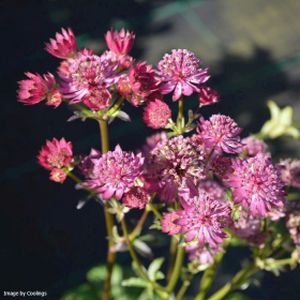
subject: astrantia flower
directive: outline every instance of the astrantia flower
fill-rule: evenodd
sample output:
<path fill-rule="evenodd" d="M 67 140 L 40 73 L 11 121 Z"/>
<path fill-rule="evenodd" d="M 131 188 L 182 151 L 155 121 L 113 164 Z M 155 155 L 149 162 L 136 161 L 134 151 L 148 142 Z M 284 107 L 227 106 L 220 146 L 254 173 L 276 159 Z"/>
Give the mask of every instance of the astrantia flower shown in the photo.
<path fill-rule="evenodd" d="M 295 245 L 300 246 L 300 208 L 299 201 L 292 201 L 288 208 L 288 212 L 286 221 L 286 225 L 289 231 L 291 238 L 295 244 Z"/>
<path fill-rule="evenodd" d="M 121 95 L 126 98 L 129 102 L 135 106 L 138 106 L 142 104 L 146 101 L 153 98 L 154 94 L 157 90 L 157 81 L 155 76 L 155 72 L 151 65 L 147 64 L 144 62 L 140 62 L 131 67 L 129 71 L 127 76 L 121 77 L 118 83 L 118 90 Z"/>
<path fill-rule="evenodd" d="M 266 153 L 267 151 L 267 146 L 265 142 L 264 144 L 264 141 L 258 139 L 253 136 L 249 136 L 249 137 L 242 139 L 243 148 L 243 152 L 244 150 L 248 156 L 254 156 L 260 153 Z"/>
<path fill-rule="evenodd" d="M 284 160 L 281 160 L 278 165 L 280 170 L 281 176 L 282 179 L 285 185 L 294 187 L 299 188 L 300 188 L 300 160 L 297 160 L 288 159 Z"/>
<path fill-rule="evenodd" d="M 65 67 L 64 71 L 60 70 L 59 74 L 62 79 L 61 90 L 65 98 L 69 99 L 71 104 L 82 102 L 90 108 L 94 110 L 108 108 L 111 95 L 108 89 L 117 79 L 116 74 L 114 73 L 116 66 L 111 63 L 112 62 L 96 55 L 89 55 L 79 54 L 73 59 L 69 59 Z"/>
<path fill-rule="evenodd" d="M 201 85 L 208 80 L 209 77 L 207 69 L 202 69 L 200 66 L 200 61 L 193 52 L 189 51 L 185 49 L 180 49 L 176 50 L 174 48 L 170 54 L 165 54 L 161 61 L 158 64 L 158 73 L 160 77 L 161 82 L 160 87 L 160 92 L 163 94 L 167 94 L 173 92 L 173 96 L 172 97 L 173 101 L 178 100 L 182 95 L 189 96 L 194 92 L 199 93 Z"/>
<path fill-rule="evenodd" d="M 188 257 L 190 261 L 194 261 L 201 265 L 209 265 L 213 263 L 214 261 L 214 257 L 222 251 L 222 247 L 218 245 L 219 246 L 213 247 L 203 246 L 199 246 L 197 243 L 196 245 L 188 246 L 184 249 L 187 251 Z"/>
<path fill-rule="evenodd" d="M 198 97 L 200 106 L 204 106 L 213 104 L 218 102 L 220 98 L 220 95 L 213 89 L 209 87 L 205 86 L 199 88 L 199 93 Z"/>
<path fill-rule="evenodd" d="M 77 51 L 77 46 L 75 36 L 73 32 L 70 28 L 66 29 L 62 28 L 61 33 L 56 32 L 55 39 L 51 38 L 49 43 L 46 43 L 46 51 L 50 53 L 52 55 L 59 58 L 64 59 L 72 57 L 74 57 Z"/>
<path fill-rule="evenodd" d="M 155 129 L 164 128 L 167 124 L 170 117 L 171 119 L 171 111 L 168 105 L 164 102 L 158 99 L 155 99 L 147 104 L 147 105 L 144 109 L 143 119 L 147 126 Z"/>
<path fill-rule="evenodd" d="M 179 136 L 168 140 L 160 142 L 150 153 L 151 157 L 147 164 L 146 177 L 152 184 L 152 188 L 159 194 L 160 200 L 167 202 L 173 201 L 176 197 L 178 193 L 178 188 L 184 185 L 197 185 L 198 182 L 206 177 L 204 170 L 205 168 L 205 152 L 200 146 L 195 144 L 192 139 L 188 137 Z"/>
<path fill-rule="evenodd" d="M 18 82 L 19 84 L 18 97 L 19 101 L 27 105 L 33 105 L 38 103 L 47 98 L 47 105 L 52 105 L 56 107 L 61 103 L 61 97 L 59 92 L 57 89 L 57 85 L 54 76 L 50 73 L 44 74 L 42 75 L 28 72 L 24 74 L 29 78 Z M 56 99 L 53 98 L 56 97 Z"/>
<path fill-rule="evenodd" d="M 85 182 L 87 186 L 97 191 L 101 195 L 102 199 L 107 200 L 114 197 L 118 200 L 134 186 L 136 180 L 141 176 L 143 163 L 144 159 L 141 154 L 134 155 L 134 153 L 122 151 L 122 150 L 118 144 L 114 151 L 110 151 L 104 154 L 99 158 L 92 158 L 91 161 L 93 165 L 89 172 L 89 176 Z"/>
<path fill-rule="evenodd" d="M 50 180 L 55 181 L 53 182 L 63 183 L 65 180 L 67 176 L 66 172 L 62 169 L 58 168 L 55 168 L 51 170 L 50 175 Z"/>
<path fill-rule="evenodd" d="M 242 130 L 234 121 L 234 120 L 227 116 L 219 114 L 215 114 L 210 117 L 209 120 L 200 119 L 197 130 L 199 137 L 206 146 L 216 153 L 222 154 L 222 152 L 229 153 L 240 153 L 242 145 L 240 141 L 240 134 Z"/>
<path fill-rule="evenodd" d="M 163 141 L 165 141 L 164 142 L 168 140 L 168 136 L 167 136 L 166 132 L 162 131 L 163 132 L 156 133 L 152 135 L 147 138 L 145 143 L 143 146 L 141 152 L 142 150 L 143 155 L 146 159 L 145 163 L 147 163 L 149 157 L 150 158 L 151 156 L 151 152 L 157 145 L 159 143 Z"/>
<path fill-rule="evenodd" d="M 211 247 L 215 247 L 223 243 L 226 236 L 224 229 L 229 223 L 231 210 L 229 206 L 226 202 L 214 199 L 207 193 L 200 191 L 198 196 L 189 199 L 188 203 L 185 203 L 183 209 L 177 211 L 178 217 L 175 223 L 181 227 L 180 232 L 184 234 L 186 242 L 196 241 L 200 246 L 204 246 L 207 244 Z"/>
<path fill-rule="evenodd" d="M 259 154 L 257 156 L 248 158 L 244 160 L 237 159 L 232 162 L 233 171 L 226 180 L 226 184 L 232 189 L 235 203 L 239 204 L 246 209 L 248 209 L 253 216 L 266 217 L 271 212 L 282 208 L 284 199 L 283 183 L 282 183 L 278 169 L 273 166 L 270 157 L 270 156 Z"/>
<path fill-rule="evenodd" d="M 175 212 L 177 211 L 172 211 L 174 212 L 164 213 L 162 220 L 161 218 L 161 222 L 162 232 L 168 233 L 170 235 L 175 235 L 179 233 L 181 228 L 180 226 L 175 223 L 175 222 L 179 217 L 179 215 Z"/>
<path fill-rule="evenodd" d="M 48 170 L 59 169 L 69 166 L 73 158 L 72 147 L 72 143 L 67 141 L 63 138 L 59 140 L 55 138 L 51 141 L 47 140 L 46 143 L 41 149 L 39 153 L 38 158 L 39 164 L 43 166 L 44 168 Z"/>
<path fill-rule="evenodd" d="M 129 53 L 133 45 L 135 37 L 135 34 L 132 32 L 126 31 L 124 28 L 119 31 L 111 30 L 106 33 L 105 38 L 106 43 L 109 49 L 113 52 L 119 55 L 125 55 Z"/>
<path fill-rule="evenodd" d="M 249 213 L 249 211 L 242 210 L 240 213 L 238 220 L 235 220 L 232 225 L 232 228 L 235 234 L 239 236 L 242 239 L 253 245 L 259 246 L 263 245 L 264 242 L 266 238 L 265 234 L 263 234 L 262 228 L 261 219 L 253 216 Z"/>
<path fill-rule="evenodd" d="M 143 209 L 150 200 L 151 199 L 149 193 L 142 187 L 133 187 L 131 190 L 123 195 L 122 201 L 125 206 L 130 208 L 134 208 Z"/>
<path fill-rule="evenodd" d="M 93 169 L 94 165 L 93 160 L 98 159 L 100 159 L 101 155 L 101 154 L 98 150 L 94 149 L 91 149 L 90 154 L 82 158 L 78 166 L 81 172 L 84 176 L 88 178 L 92 176 L 93 172 Z"/>

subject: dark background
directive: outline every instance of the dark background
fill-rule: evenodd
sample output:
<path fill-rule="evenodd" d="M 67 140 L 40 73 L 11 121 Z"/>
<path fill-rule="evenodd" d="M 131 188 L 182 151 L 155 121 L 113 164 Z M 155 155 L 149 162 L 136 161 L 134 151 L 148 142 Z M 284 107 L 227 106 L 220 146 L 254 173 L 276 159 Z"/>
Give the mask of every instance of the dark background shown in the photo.
<path fill-rule="evenodd" d="M 76 34 L 80 45 L 90 47 L 97 51 L 104 49 L 103 35 L 111 26 L 118 27 L 123 26 L 135 31 L 137 37 L 133 53 L 137 57 L 155 64 L 165 52 L 173 48 L 187 48 L 195 52 L 209 68 L 212 75 L 211 84 L 222 94 L 222 103 L 206 109 L 203 113 L 220 112 L 229 114 L 245 127 L 245 133 L 257 131 L 269 115 L 264 103 L 271 98 L 280 104 L 291 104 L 296 110 L 296 119 L 300 119 L 299 89 L 300 61 L 300 2 L 292 0 L 216 1 L 197 1 L 97 0 L 51 0 L 0 0 L 1 38 L 1 124 L 1 171 L 0 175 L 1 193 L 0 225 L 1 239 L 1 290 L 47 290 L 51 299 L 58 299 L 64 291 L 84 281 L 86 270 L 104 260 L 106 249 L 103 215 L 101 205 L 91 202 L 81 210 L 76 210 L 76 205 L 82 194 L 74 189 L 72 183 L 68 181 L 63 185 L 53 183 L 48 180 L 48 174 L 37 165 L 35 158 L 40 147 L 47 138 L 60 137 L 73 141 L 75 153 L 87 153 L 91 147 L 99 147 L 99 141 L 97 124 L 90 121 L 65 123 L 71 113 L 65 106 L 54 109 L 41 105 L 26 107 L 16 101 L 17 81 L 24 78 L 24 71 L 40 72 L 55 71 L 58 61 L 43 50 L 45 42 L 63 27 L 71 27 Z M 247 293 L 255 299 L 300 299 L 299 270 L 284 274 L 279 278 L 267 274 L 263 281 L 263 289 L 251 289 Z M 115 121 L 111 127 L 111 144 L 121 143 L 125 149 L 133 149 L 139 146 L 150 132 L 141 122 L 139 111 L 131 109 L 132 124 Z M 222 267 L 221 280 L 226 280 L 239 264 L 236 253 L 229 253 L 227 263 Z M 299 144 L 284 139 L 276 144 L 284 155 L 299 155 Z"/>

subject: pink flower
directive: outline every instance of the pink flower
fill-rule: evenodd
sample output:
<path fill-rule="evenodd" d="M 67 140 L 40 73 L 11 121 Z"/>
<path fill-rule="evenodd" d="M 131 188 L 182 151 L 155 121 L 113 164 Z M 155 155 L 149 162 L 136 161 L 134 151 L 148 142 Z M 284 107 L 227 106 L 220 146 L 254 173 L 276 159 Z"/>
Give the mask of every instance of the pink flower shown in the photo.
<path fill-rule="evenodd" d="M 247 210 L 249 210 L 252 215 L 256 217 L 267 217 L 270 212 L 283 208 L 284 196 L 283 183 L 282 183 L 278 169 L 273 166 L 271 162 L 270 156 L 259 154 L 257 156 L 248 158 L 244 160 L 237 159 L 232 162 L 233 173 L 229 174 L 225 182 L 232 189 L 235 203 L 239 204 Z"/>
<path fill-rule="evenodd" d="M 285 185 L 290 186 L 297 188 L 300 188 L 300 160 L 287 159 L 285 160 L 281 160 L 278 165 L 281 175 L 281 177 Z"/>
<path fill-rule="evenodd" d="M 230 222 L 230 217 L 231 211 L 229 206 L 225 201 L 216 200 L 208 193 L 199 190 L 199 195 L 189 199 L 188 203 L 183 203 L 183 209 L 177 211 L 178 217 L 175 223 L 180 226 L 180 232 L 184 234 L 186 242 L 197 241 L 201 248 L 207 244 L 213 248 L 222 244 L 226 236 L 224 229 Z"/>
<path fill-rule="evenodd" d="M 214 257 L 222 251 L 222 247 L 219 245 L 215 247 L 214 247 L 200 246 L 197 244 L 192 246 L 188 246 L 185 248 L 188 254 L 188 257 L 190 261 L 194 261 L 200 264 L 201 265 L 209 265 L 213 263 L 214 261 Z"/>
<path fill-rule="evenodd" d="M 220 96 L 217 91 L 209 87 L 204 86 L 199 88 L 199 93 L 198 97 L 200 105 L 200 106 L 204 106 L 213 104 L 219 102 Z"/>
<path fill-rule="evenodd" d="M 258 139 L 253 136 L 249 136 L 246 138 L 242 139 L 243 148 L 243 152 L 244 150 L 248 156 L 254 156 L 260 153 L 267 153 L 267 146 L 265 142 L 264 144 L 264 141 Z"/>
<path fill-rule="evenodd" d="M 134 208 L 143 209 L 149 202 L 151 198 L 149 194 L 144 188 L 140 187 L 133 187 L 131 190 L 123 195 L 122 201 L 125 206 L 130 208 Z"/>
<path fill-rule="evenodd" d="M 116 66 L 104 58 L 96 55 L 85 55 L 79 53 L 76 58 L 68 60 L 64 69 L 60 69 L 59 75 L 62 77 L 61 91 L 65 98 L 69 99 L 71 104 L 82 102 L 92 109 L 97 110 L 109 107 L 111 95 L 108 89 L 117 79 L 116 74 L 114 73 Z"/>
<path fill-rule="evenodd" d="M 207 148 L 208 147 L 212 151 L 219 154 L 223 152 L 228 153 L 240 153 L 242 145 L 241 143 L 239 134 L 240 134 L 242 130 L 234 121 L 234 120 L 227 116 L 219 114 L 216 114 L 211 116 L 209 120 L 205 120 L 201 118 L 197 128 L 197 132 L 200 138 Z"/>
<path fill-rule="evenodd" d="M 148 100 L 154 98 L 154 94 L 157 90 L 157 82 L 155 76 L 155 72 L 152 67 L 152 66 L 144 62 L 140 62 L 131 67 L 129 71 L 127 76 L 121 77 L 118 83 L 118 90 L 121 95 L 126 98 L 129 102 L 135 106 L 139 106 Z"/>
<path fill-rule="evenodd" d="M 157 192 L 161 201 L 168 202 L 174 201 L 178 194 L 178 189 L 184 186 L 196 186 L 200 181 L 206 177 L 204 172 L 205 166 L 205 153 L 201 146 L 195 144 L 192 139 L 188 137 L 179 136 L 168 140 L 161 141 L 150 153 L 151 157 L 146 166 L 146 172 L 145 176 L 148 181 L 151 182 L 153 191 Z"/>
<path fill-rule="evenodd" d="M 176 50 L 174 48 L 170 54 L 165 54 L 161 61 L 158 64 L 158 73 L 160 77 L 161 84 L 160 85 L 160 92 L 163 94 L 167 94 L 173 92 L 173 96 L 172 97 L 173 101 L 178 100 L 182 95 L 189 96 L 194 92 L 199 93 L 201 85 L 208 80 L 209 77 L 207 69 L 202 69 L 200 66 L 200 61 L 193 52 L 189 51 L 185 49 L 180 49 Z"/>
<path fill-rule="evenodd" d="M 59 169 L 69 166 L 72 161 L 73 157 L 72 148 L 72 143 L 67 141 L 63 138 L 59 140 L 53 137 L 52 141 L 47 140 L 45 145 L 41 149 L 38 156 L 38 161 L 41 166 L 48 170 Z M 57 177 L 54 173 L 52 177 Z"/>
<path fill-rule="evenodd" d="M 240 213 L 239 219 L 233 222 L 233 230 L 235 234 L 252 245 L 261 246 L 263 245 L 266 239 L 266 235 L 264 234 L 263 233 L 262 229 L 261 218 L 255 217 L 251 215 L 248 211 L 242 210 Z"/>
<path fill-rule="evenodd" d="M 52 105 L 56 107 L 61 103 L 61 98 L 60 101 L 57 98 L 53 103 L 53 97 L 59 98 L 60 94 L 58 94 L 57 85 L 54 76 L 50 73 L 44 74 L 42 75 L 28 72 L 24 74 L 29 78 L 24 80 L 19 81 L 19 85 L 18 96 L 19 101 L 27 105 L 33 105 L 38 103 L 47 98 L 47 105 Z M 55 106 L 54 104 L 55 101 Z"/>
<path fill-rule="evenodd" d="M 108 48 L 113 52 L 119 55 L 127 55 L 130 51 L 132 48 L 134 42 L 135 36 L 133 32 L 126 31 L 123 27 L 120 32 L 113 30 L 113 29 L 107 32 L 105 36 L 105 40 Z"/>
<path fill-rule="evenodd" d="M 164 102 L 158 99 L 155 99 L 147 104 L 147 105 L 144 109 L 143 119 L 147 126 L 155 129 L 164 128 L 167 124 L 170 117 L 171 119 L 171 111 L 168 105 Z"/>
<path fill-rule="evenodd" d="M 145 143 L 143 146 L 141 151 L 142 151 L 144 157 L 146 158 L 145 162 L 146 164 L 149 158 L 150 160 L 151 155 L 151 151 L 156 147 L 158 143 L 164 141 L 164 142 L 168 140 L 168 136 L 167 136 L 166 132 L 162 131 L 163 132 L 156 133 L 152 135 L 147 138 Z"/>
<path fill-rule="evenodd" d="M 162 232 L 167 233 L 170 235 L 175 235 L 179 233 L 181 228 L 180 226 L 175 223 L 175 222 L 179 217 L 179 216 L 176 211 L 172 211 L 174 212 L 164 213 L 163 217 L 161 221 Z"/>
<path fill-rule="evenodd" d="M 58 183 L 63 183 L 66 179 L 67 175 L 63 169 L 57 168 L 55 168 L 51 170 L 50 175 L 50 180 L 51 180 Z"/>
<path fill-rule="evenodd" d="M 114 151 L 110 151 L 104 154 L 99 158 L 90 158 L 93 165 L 89 170 L 87 179 L 85 183 L 88 187 L 97 191 L 104 200 L 108 200 L 114 197 L 119 201 L 125 193 L 129 192 L 134 185 L 136 180 L 142 175 L 142 168 L 144 159 L 140 153 L 136 155 L 131 152 L 122 151 L 122 150 L 118 144 Z"/>
<path fill-rule="evenodd" d="M 64 59 L 72 57 L 74 57 L 77 51 L 77 46 L 75 36 L 73 32 L 70 28 L 66 29 L 62 28 L 60 33 L 56 32 L 55 39 L 51 38 L 49 43 L 46 43 L 46 51 L 52 55 L 59 58 Z"/>
<path fill-rule="evenodd" d="M 286 225 L 289 231 L 291 238 L 295 244 L 295 245 L 300 246 L 300 208 L 299 201 L 291 201 L 289 206 L 288 208 L 288 212 L 286 221 Z"/>
<path fill-rule="evenodd" d="M 101 158 L 101 154 L 98 150 L 94 149 L 91 149 L 90 154 L 82 158 L 78 166 L 81 172 L 84 176 L 88 178 L 92 176 L 93 172 L 93 169 L 94 165 L 93 160 L 96 160 Z"/>

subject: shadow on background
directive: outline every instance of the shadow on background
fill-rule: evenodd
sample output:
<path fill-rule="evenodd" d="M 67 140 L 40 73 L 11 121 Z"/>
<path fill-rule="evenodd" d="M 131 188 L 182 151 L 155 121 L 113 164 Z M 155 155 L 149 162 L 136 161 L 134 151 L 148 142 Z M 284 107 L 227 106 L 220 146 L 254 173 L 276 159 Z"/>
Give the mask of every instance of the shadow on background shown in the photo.
<path fill-rule="evenodd" d="M 58 63 L 56 59 L 51 57 L 43 50 L 44 44 L 61 26 L 73 28 L 82 47 L 85 43 L 98 51 L 104 48 L 103 37 L 109 26 L 124 26 L 136 32 L 137 38 L 133 53 L 135 57 L 142 58 L 145 50 L 144 40 L 150 35 L 157 35 L 172 31 L 172 23 L 168 21 L 152 24 L 151 10 L 172 1 L 131 1 L 127 0 L 111 1 L 54 1 L 25 1 L 7 0 L 0 3 L 1 35 L 3 45 L 0 49 L 1 69 L 1 95 L 2 103 L 0 127 L 2 144 L 1 151 L 1 206 L 0 228 L 2 240 L 1 255 L 1 285 L 4 289 L 47 290 L 55 300 L 67 289 L 81 283 L 84 279 L 86 270 L 105 258 L 106 246 L 102 209 L 100 205 L 91 201 L 84 209 L 77 211 L 75 207 L 82 194 L 74 190 L 72 183 L 68 182 L 62 186 L 47 180 L 47 173 L 37 166 L 34 158 L 45 139 L 64 136 L 75 143 L 74 153 L 87 153 L 91 147 L 99 147 L 99 141 L 97 124 L 93 122 L 65 122 L 71 112 L 65 107 L 54 110 L 41 105 L 30 107 L 25 107 L 16 101 L 15 93 L 17 86 L 16 82 L 24 77 L 24 71 L 42 72 L 54 71 Z M 237 119 L 245 128 L 245 133 L 256 132 L 268 117 L 265 100 L 278 93 L 293 88 L 281 68 L 272 58 L 269 51 L 256 46 L 253 56 L 248 58 L 224 52 L 212 73 L 211 85 L 222 94 L 222 102 L 213 107 L 204 108 L 203 112 L 207 115 L 213 112 L 225 113 Z M 133 119 L 132 125 L 117 121 L 112 124 L 111 139 L 113 146 L 118 142 L 126 149 L 138 147 L 151 131 L 142 124 L 139 109 L 127 108 Z M 291 273 L 281 279 L 268 276 L 267 286 L 274 299 L 281 299 L 278 292 L 279 286 L 296 276 Z M 178 45 L 178 48 L 187 47 L 189 45 Z M 288 299 L 293 299 L 294 291 Z"/>

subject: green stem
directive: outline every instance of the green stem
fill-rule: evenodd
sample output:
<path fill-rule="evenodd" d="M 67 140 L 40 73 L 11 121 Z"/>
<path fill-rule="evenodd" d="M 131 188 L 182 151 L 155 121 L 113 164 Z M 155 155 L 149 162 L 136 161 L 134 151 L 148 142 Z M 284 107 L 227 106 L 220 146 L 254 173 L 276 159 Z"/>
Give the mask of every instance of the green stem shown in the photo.
<path fill-rule="evenodd" d="M 177 126 L 179 130 L 179 134 L 181 134 L 183 130 L 183 111 L 184 113 L 183 104 L 183 100 L 181 97 L 178 101 L 178 111 L 177 122 Z"/>
<path fill-rule="evenodd" d="M 159 221 L 160 220 L 162 219 L 162 215 L 161 214 L 155 206 L 156 205 L 151 204 L 153 203 L 148 203 L 147 206 L 150 211 L 152 211 Z"/>
<path fill-rule="evenodd" d="M 178 248 L 176 256 L 175 263 L 172 273 L 172 274 L 166 288 L 167 292 L 171 293 L 174 289 L 177 283 L 180 276 L 180 274 L 182 270 L 182 266 L 184 259 L 184 254 L 185 254 L 183 246 L 179 245 Z"/>
<path fill-rule="evenodd" d="M 200 285 L 199 292 L 195 300 L 205 300 L 206 298 L 207 293 L 211 287 L 215 277 L 217 269 L 224 255 L 224 253 L 220 253 L 215 259 L 213 264 L 205 270 L 205 271 L 201 279 Z"/>
<path fill-rule="evenodd" d="M 132 231 L 129 236 L 131 241 L 133 240 L 141 233 L 142 229 L 143 226 L 147 218 L 149 211 L 148 212 L 145 208 L 144 211 L 138 222 L 135 227 Z"/>
<path fill-rule="evenodd" d="M 224 298 L 231 291 L 237 288 L 241 285 L 251 276 L 259 270 L 254 264 L 249 264 L 249 265 L 237 273 L 233 278 L 231 282 L 226 284 L 220 289 L 216 292 L 210 297 L 209 296 L 208 300 L 220 300 Z"/>
<path fill-rule="evenodd" d="M 109 300 L 110 296 L 111 284 L 111 280 L 113 269 L 114 264 L 116 259 L 116 254 L 113 250 L 113 229 L 114 223 L 113 216 L 109 213 L 108 208 L 108 203 L 105 203 L 104 208 L 104 212 L 106 227 L 108 237 L 108 241 L 107 264 L 107 271 L 106 278 L 104 284 L 104 289 L 102 297 L 102 300 Z M 103 120 L 99 120 L 100 133 L 101 137 L 101 147 L 102 153 L 105 153 L 109 151 L 109 142 L 108 129 L 107 122 Z"/>
<path fill-rule="evenodd" d="M 167 275 L 167 279 L 169 280 L 171 276 L 173 267 L 174 265 L 176 252 L 177 250 L 177 241 L 175 237 L 173 236 L 172 236 L 170 244 L 170 251 L 169 249 L 170 258 L 168 270 Z"/>
<path fill-rule="evenodd" d="M 191 283 L 191 280 L 184 280 L 184 281 L 176 296 L 175 300 L 182 300 L 187 290 Z"/>

